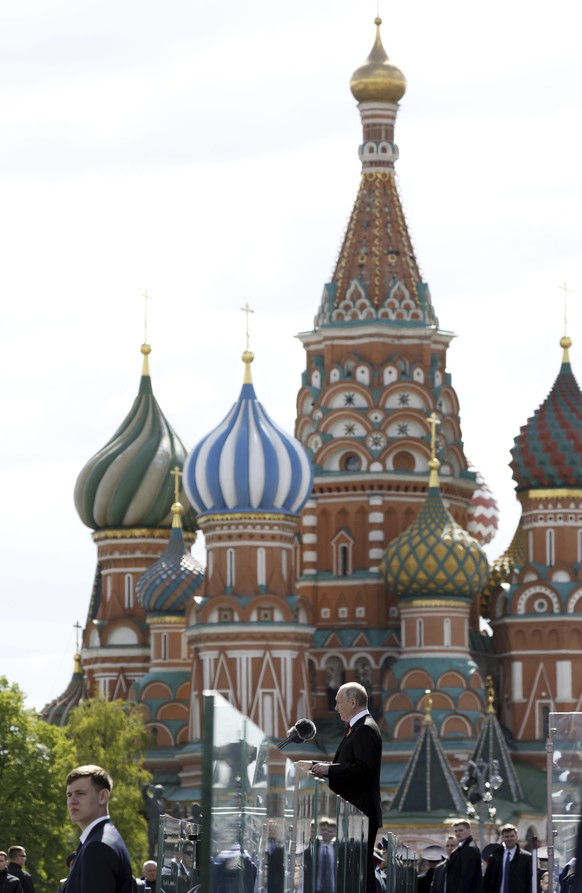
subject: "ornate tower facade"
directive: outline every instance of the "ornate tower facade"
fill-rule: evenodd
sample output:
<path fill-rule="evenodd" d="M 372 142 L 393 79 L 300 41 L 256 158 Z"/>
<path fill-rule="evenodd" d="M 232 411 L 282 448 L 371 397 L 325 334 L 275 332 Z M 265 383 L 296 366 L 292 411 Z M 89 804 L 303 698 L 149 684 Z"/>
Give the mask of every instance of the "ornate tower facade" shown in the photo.
<path fill-rule="evenodd" d="M 296 435 L 306 447 L 314 464 L 314 492 L 302 513 L 299 591 L 312 603 L 317 631 L 313 655 L 320 692 L 326 691 L 331 706 L 333 692 L 348 673 L 364 683 L 378 704 L 383 663 L 397 653 L 398 605 L 394 596 L 389 594 L 378 570 L 386 546 L 415 519 L 427 495 L 430 429 L 426 418 L 436 411 L 440 422 L 438 453 L 441 463 L 442 490 L 452 516 L 465 528 L 469 521 L 469 506 L 475 488 L 475 474 L 469 470 L 461 436 L 458 400 L 446 367 L 446 351 L 453 336 L 439 327 L 427 283 L 423 280 L 397 189 L 394 162 L 398 159 L 394 130 L 399 101 L 407 88 L 403 73 L 389 61 L 380 38 L 380 19 L 376 19 L 376 40 L 367 62 L 354 73 L 350 86 L 362 116 L 363 140 L 358 153 L 362 164 L 361 183 L 332 278 L 325 286 L 313 329 L 300 335 L 306 351 L 306 366 L 297 405 Z M 321 693 L 315 706 L 316 714 L 326 710 L 326 694 Z M 471 627 L 478 627 L 477 605 L 471 606 Z"/>
<path fill-rule="evenodd" d="M 454 519 L 442 500 L 438 476 L 439 461 L 433 453 L 427 498 L 417 519 L 389 545 L 381 565 L 381 570 L 389 591 L 397 598 L 401 624 L 399 655 L 385 677 L 384 721 L 392 741 L 416 739 L 420 729 L 425 689 L 432 690 L 432 720 L 441 739 L 454 738 L 456 751 L 473 748 L 470 743 L 476 739 L 484 706 L 482 695 L 484 681 L 471 654 L 470 627 L 470 608 L 487 580 L 488 564 L 481 546 Z M 429 421 L 436 427 L 437 418 L 433 415 Z"/>
<path fill-rule="evenodd" d="M 150 660 L 149 630 L 146 621 L 146 612 L 137 599 L 136 584 L 141 575 L 164 551 L 167 545 L 172 517 L 173 490 L 170 472 L 173 467 L 182 468 L 187 450 L 164 416 L 153 394 L 148 359 L 151 349 L 149 344 L 142 344 L 143 368 L 138 394 L 129 413 L 111 439 L 85 466 L 79 475 L 75 488 L 75 505 L 81 520 L 92 530 L 97 549 L 97 566 L 83 638 L 81 655 L 88 687 L 92 694 L 100 694 L 107 698 L 124 698 L 135 680 L 147 673 Z M 189 506 L 183 521 L 190 545 L 194 542 L 195 517 Z"/>
<path fill-rule="evenodd" d="M 182 506 L 179 501 L 179 468 L 172 472 L 174 477 L 175 501 L 172 507 L 173 519 L 169 542 L 165 551 L 142 575 L 137 584 L 137 598 L 146 613 L 146 620 L 150 633 L 150 664 L 148 673 L 136 682 L 130 695 L 143 706 L 145 727 L 154 735 L 157 746 L 165 749 L 186 743 L 189 724 L 191 662 L 185 633 L 187 613 L 189 617 L 193 598 L 203 582 L 204 571 L 200 564 L 193 558 L 184 540 L 181 518 Z"/>
<path fill-rule="evenodd" d="M 207 567 L 202 596 L 192 608 L 187 634 L 192 652 L 192 700 L 190 740 L 197 740 L 201 733 L 201 696 L 203 689 L 216 689 L 273 737 L 283 737 L 298 716 L 310 716 L 307 654 L 313 635 L 310 606 L 295 590 L 295 540 L 300 512 L 310 493 L 313 474 L 304 448 L 272 421 L 256 398 L 250 371 L 253 354 L 247 350 L 243 355 L 245 375 L 240 397 L 222 423 L 196 446 L 186 461 L 183 478 L 189 499 L 199 513 L 198 522 L 206 537 Z"/>
<path fill-rule="evenodd" d="M 548 715 L 551 711 L 562 712 L 582 710 L 582 667 L 579 656 L 582 645 L 582 395 L 571 368 L 569 356 L 570 339 L 565 335 L 561 341 L 563 360 L 558 376 L 547 398 L 522 428 L 514 443 L 511 466 L 518 496 L 522 506 L 520 554 L 505 570 L 505 582 L 498 586 L 491 599 L 491 625 L 494 631 L 494 646 L 501 668 L 501 718 L 520 745 L 520 754 L 543 765 Z"/>

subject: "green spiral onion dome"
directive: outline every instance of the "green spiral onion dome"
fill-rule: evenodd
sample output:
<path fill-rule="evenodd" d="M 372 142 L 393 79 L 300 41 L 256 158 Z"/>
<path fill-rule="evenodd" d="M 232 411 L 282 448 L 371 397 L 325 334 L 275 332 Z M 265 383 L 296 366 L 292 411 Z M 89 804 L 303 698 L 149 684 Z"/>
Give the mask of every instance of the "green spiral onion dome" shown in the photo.
<path fill-rule="evenodd" d="M 129 528 L 169 528 L 172 521 L 171 507 L 174 502 L 173 486 L 170 472 L 175 466 L 182 468 L 188 451 L 166 419 L 154 397 L 149 373 L 148 358 L 151 348 L 147 343 L 140 348 L 144 358 L 139 391 L 129 413 L 107 444 L 92 457 L 78 476 L 74 495 L 76 509 L 83 523 L 93 530 Z M 184 530 L 195 530 L 195 515 L 183 494 L 181 500 L 188 508 L 183 517 Z"/>

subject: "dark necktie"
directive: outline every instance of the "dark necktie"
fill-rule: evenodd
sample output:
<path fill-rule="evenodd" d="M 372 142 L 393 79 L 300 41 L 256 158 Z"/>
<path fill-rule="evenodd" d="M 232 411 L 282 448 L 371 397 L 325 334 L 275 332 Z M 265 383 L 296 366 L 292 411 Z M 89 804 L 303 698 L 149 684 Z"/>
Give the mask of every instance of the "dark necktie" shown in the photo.
<path fill-rule="evenodd" d="M 331 893 L 331 870 L 329 849 L 327 844 L 322 845 L 322 865 L 321 880 L 323 893 Z"/>
<path fill-rule="evenodd" d="M 503 866 L 502 882 L 501 884 L 500 893 L 509 893 L 509 880 L 508 876 L 510 859 L 510 853 L 508 850 L 505 855 Z"/>

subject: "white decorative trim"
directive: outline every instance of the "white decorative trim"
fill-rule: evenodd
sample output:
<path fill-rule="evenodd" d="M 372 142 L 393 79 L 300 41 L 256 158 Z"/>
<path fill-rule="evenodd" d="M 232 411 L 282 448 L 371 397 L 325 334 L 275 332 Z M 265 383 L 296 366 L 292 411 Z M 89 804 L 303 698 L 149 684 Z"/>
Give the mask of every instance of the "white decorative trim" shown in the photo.
<path fill-rule="evenodd" d="M 519 598 L 516 607 L 516 615 L 522 615 L 526 613 L 526 604 L 528 600 L 538 594 L 546 595 L 549 599 L 551 601 L 554 613 L 558 614 L 561 612 L 559 599 L 555 592 L 551 589 L 545 586 L 535 585 L 523 592 Z"/>

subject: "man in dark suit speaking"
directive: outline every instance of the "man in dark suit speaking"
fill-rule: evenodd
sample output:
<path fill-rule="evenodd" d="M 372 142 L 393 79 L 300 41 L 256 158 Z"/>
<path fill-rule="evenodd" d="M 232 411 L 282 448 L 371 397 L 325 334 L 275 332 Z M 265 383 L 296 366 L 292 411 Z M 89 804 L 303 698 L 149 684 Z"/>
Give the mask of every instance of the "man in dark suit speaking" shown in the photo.
<path fill-rule="evenodd" d="M 85 765 L 71 771 L 66 780 L 67 805 L 72 822 L 78 824 L 81 830 L 80 844 L 67 881 L 67 893 L 132 893 L 133 886 L 131 866 L 128 851 L 118 831 L 108 817 L 108 802 L 113 784 L 110 776 L 103 768 L 93 765 Z"/>
<path fill-rule="evenodd" d="M 367 879 L 367 893 L 376 893 L 374 856 L 374 846 L 378 829 L 382 824 L 382 815 L 380 793 L 380 775 L 382 756 L 382 738 L 379 728 L 369 713 L 367 706 L 368 701 L 366 689 L 360 684 L 354 682 L 341 685 L 336 696 L 336 710 L 346 726 L 344 735 L 331 762 L 298 761 L 297 765 L 319 778 L 327 778 L 330 789 L 358 808 L 368 817 L 369 825 Z"/>

